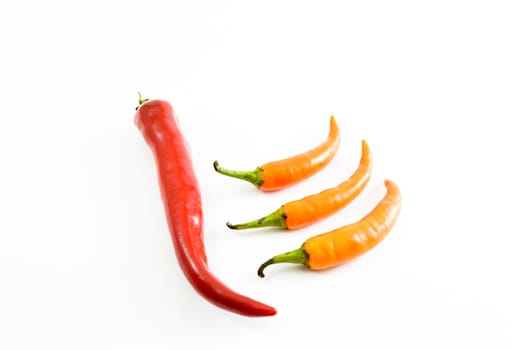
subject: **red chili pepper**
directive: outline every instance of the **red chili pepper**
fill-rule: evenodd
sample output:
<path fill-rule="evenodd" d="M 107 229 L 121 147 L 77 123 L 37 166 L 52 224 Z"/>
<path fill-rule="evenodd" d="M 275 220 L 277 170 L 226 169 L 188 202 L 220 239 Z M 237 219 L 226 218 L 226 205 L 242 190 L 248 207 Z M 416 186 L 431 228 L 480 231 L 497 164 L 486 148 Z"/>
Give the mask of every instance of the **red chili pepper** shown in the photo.
<path fill-rule="evenodd" d="M 260 166 L 254 170 L 248 171 L 239 171 L 222 168 L 216 160 L 214 163 L 214 168 L 218 173 L 250 182 L 259 189 L 263 191 L 277 191 L 293 185 L 310 177 L 326 166 L 333 158 L 339 147 L 340 141 L 340 132 L 334 116 L 330 117 L 330 131 L 326 140 L 314 148 L 306 152 L 284 159 L 273 161 Z"/>
<path fill-rule="evenodd" d="M 194 171 L 187 144 L 176 117 L 169 102 L 158 100 L 149 101 L 140 99 L 139 106 L 135 115 L 135 123 L 141 132 L 152 151 L 156 161 L 159 184 L 170 232 L 178 261 L 187 279 L 199 294 L 212 303 L 227 310 L 246 316 L 268 316 L 276 314 L 276 310 L 272 307 L 237 293 L 230 289 L 210 272 L 207 262 L 203 239 L 203 219 L 200 190 Z"/>

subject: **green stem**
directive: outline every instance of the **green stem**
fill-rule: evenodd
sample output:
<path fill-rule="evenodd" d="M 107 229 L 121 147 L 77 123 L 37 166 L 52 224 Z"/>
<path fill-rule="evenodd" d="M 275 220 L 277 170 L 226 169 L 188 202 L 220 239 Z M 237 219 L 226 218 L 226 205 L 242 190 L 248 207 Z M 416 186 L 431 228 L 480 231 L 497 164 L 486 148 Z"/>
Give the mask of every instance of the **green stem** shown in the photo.
<path fill-rule="evenodd" d="M 258 188 L 262 185 L 264 180 L 263 177 L 263 170 L 259 167 L 254 170 L 250 171 L 239 171 L 222 168 L 216 160 L 214 163 L 214 168 L 218 173 L 235 178 L 241 179 L 251 183 Z"/>
<path fill-rule="evenodd" d="M 142 99 L 142 96 L 140 92 L 138 92 L 139 98 L 139 106 L 148 101 L 150 99 L 146 98 L 147 99 Z"/>
<path fill-rule="evenodd" d="M 151 99 L 146 98 L 148 99 L 143 99 L 141 94 L 142 93 L 138 92 L 139 98 L 139 105 L 134 109 L 137 110 L 138 110 L 141 105 L 146 102 L 150 100 Z"/>
<path fill-rule="evenodd" d="M 268 215 L 256 220 L 240 224 L 232 224 L 229 222 L 227 222 L 227 226 L 231 229 L 237 229 L 235 230 L 246 229 L 258 228 L 265 227 L 274 227 L 287 228 L 286 223 L 286 217 L 283 211 L 283 207 L 280 208 Z"/>
<path fill-rule="evenodd" d="M 288 263 L 303 264 L 308 267 L 309 255 L 305 250 L 303 244 L 301 247 L 295 250 L 285 253 L 280 254 L 273 257 L 262 264 L 259 268 L 257 272 L 259 277 L 263 278 L 265 276 L 263 272 L 266 267 L 273 264 L 280 263 Z"/>

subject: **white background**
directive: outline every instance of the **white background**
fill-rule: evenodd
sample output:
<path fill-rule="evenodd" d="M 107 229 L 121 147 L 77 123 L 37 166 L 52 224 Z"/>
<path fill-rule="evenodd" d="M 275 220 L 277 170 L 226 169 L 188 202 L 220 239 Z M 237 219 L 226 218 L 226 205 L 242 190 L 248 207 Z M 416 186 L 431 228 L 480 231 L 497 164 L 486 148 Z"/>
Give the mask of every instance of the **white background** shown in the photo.
<path fill-rule="evenodd" d="M 364 1 L 360 2 L 220 1 L 97 1 L 85 2 L 57 1 L 4 1 L 0 14 L 0 119 L 0 349 L 202 349 L 206 348 L 273 349 L 286 347 L 376 349 L 526 349 L 525 206 L 526 26 L 526 11 L 522 1 Z M 164 216 L 152 154 L 133 123 L 138 90 L 146 97 L 168 99 L 173 105 L 191 147 L 195 170 L 201 186 L 205 220 L 205 241 L 211 270 L 232 289 L 278 308 L 277 316 L 266 318 L 247 318 L 219 309 L 198 296 L 184 278 L 176 261 Z M 385 177 L 399 183 L 403 197 L 402 213 L 392 232 L 378 247 L 353 262 L 321 273 L 291 265 L 269 266 L 265 280 L 255 274 L 260 263 L 275 254 L 298 247 L 306 238 L 359 219 L 383 196 Z M 354 172 L 364 137 L 373 151 L 374 174 L 364 193 L 342 211 L 310 227 L 292 232 L 272 230 L 233 232 L 224 223 L 256 219 L 286 202 L 337 184 Z M 295 187 L 278 193 L 264 194 L 249 185 L 214 173 L 212 163 L 217 159 L 226 167 L 249 170 L 267 161 L 299 153 L 325 140 L 331 114 L 337 118 L 343 139 L 336 157 L 321 173 Z"/>

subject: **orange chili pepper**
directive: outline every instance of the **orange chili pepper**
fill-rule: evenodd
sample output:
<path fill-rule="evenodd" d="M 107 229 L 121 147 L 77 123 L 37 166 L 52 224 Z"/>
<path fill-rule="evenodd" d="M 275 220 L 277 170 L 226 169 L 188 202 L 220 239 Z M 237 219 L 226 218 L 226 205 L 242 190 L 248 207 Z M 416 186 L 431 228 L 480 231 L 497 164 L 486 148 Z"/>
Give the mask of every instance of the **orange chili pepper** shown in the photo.
<path fill-rule="evenodd" d="M 362 140 L 362 152 L 360 162 L 358 167 L 352 175 L 345 181 L 335 187 L 327 189 L 319 193 L 308 196 L 298 200 L 292 201 L 283 205 L 275 211 L 268 215 L 256 220 L 241 224 L 232 224 L 227 221 L 227 226 L 232 229 L 243 229 L 275 226 L 287 229 L 297 229 L 309 225 L 322 219 L 334 213 L 347 205 L 362 192 L 371 177 L 372 169 L 372 161 L 369 147 L 365 140 Z"/>
<path fill-rule="evenodd" d="M 325 233 L 314 236 L 306 240 L 299 249 L 277 255 L 263 263 L 258 270 L 258 276 L 264 277 L 263 270 L 269 265 L 279 263 L 294 263 L 303 264 L 313 270 L 321 270 L 342 264 L 370 250 L 383 240 L 395 224 L 401 208 L 401 195 L 398 187 L 393 181 L 385 180 L 385 185 L 387 189 L 387 193 L 371 212 L 356 222 Z"/>
<path fill-rule="evenodd" d="M 330 131 L 327 139 L 321 144 L 307 152 L 284 159 L 270 162 L 258 167 L 254 170 L 250 171 L 241 171 L 231 170 L 220 167 L 217 159 L 214 163 L 214 168 L 218 173 L 250 182 L 259 189 L 263 191 L 276 191 L 288 187 L 301 181 L 313 175 L 326 166 L 333 158 L 340 144 L 340 132 L 334 116 L 330 117 Z"/>

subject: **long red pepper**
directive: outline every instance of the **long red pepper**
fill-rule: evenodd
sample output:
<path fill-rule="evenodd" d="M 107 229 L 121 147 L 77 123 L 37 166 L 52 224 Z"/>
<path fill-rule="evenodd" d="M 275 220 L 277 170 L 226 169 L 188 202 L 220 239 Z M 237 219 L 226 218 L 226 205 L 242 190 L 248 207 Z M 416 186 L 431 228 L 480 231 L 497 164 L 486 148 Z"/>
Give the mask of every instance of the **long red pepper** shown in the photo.
<path fill-rule="evenodd" d="M 188 147 L 178 121 L 169 102 L 158 100 L 149 101 L 140 99 L 139 106 L 135 115 L 135 123 L 152 151 L 157 165 L 159 186 L 172 239 L 178 261 L 187 279 L 199 294 L 212 303 L 227 310 L 246 316 L 270 316 L 276 314 L 276 310 L 272 307 L 235 292 L 228 287 L 212 274 L 208 267 L 203 239 L 203 217 L 200 190 L 194 171 Z"/>

